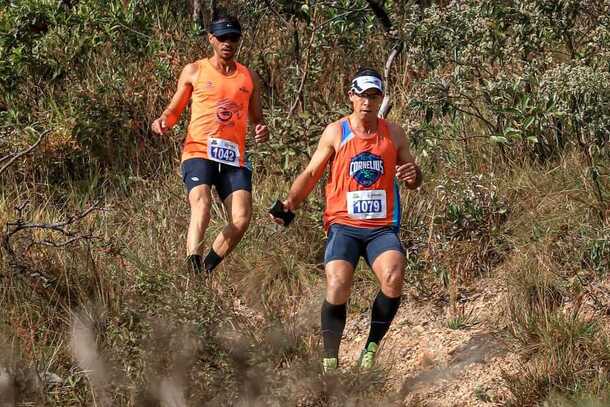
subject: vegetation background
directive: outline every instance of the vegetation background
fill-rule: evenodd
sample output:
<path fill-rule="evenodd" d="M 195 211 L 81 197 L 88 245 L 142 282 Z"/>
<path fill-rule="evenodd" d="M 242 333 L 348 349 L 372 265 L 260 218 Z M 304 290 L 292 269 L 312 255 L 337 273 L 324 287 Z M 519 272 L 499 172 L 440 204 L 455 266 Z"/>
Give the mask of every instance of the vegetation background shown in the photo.
<path fill-rule="evenodd" d="M 206 5 L 194 19 L 192 4 L 181 0 L 94 1 L 0 0 L 0 281 L 0 405 L 152 405 L 434 405 L 434 399 L 416 401 L 391 393 L 385 379 L 393 367 L 365 374 L 348 369 L 331 379 L 319 377 L 318 309 L 323 291 L 321 210 L 324 196 L 316 189 L 291 228 L 281 230 L 267 222 L 266 209 L 284 193 L 313 150 L 323 126 L 349 112 L 346 95 L 349 78 L 361 64 L 382 68 L 391 43 L 364 0 L 236 0 L 220 5 L 238 14 L 245 28 L 238 59 L 260 73 L 265 86 L 265 114 L 271 130 L 271 141 L 264 145 L 249 144 L 254 168 L 254 219 L 245 239 L 209 281 L 187 273 L 183 258 L 188 209 L 178 171 L 180 150 L 189 112 L 168 137 L 155 137 L 148 129 L 174 92 L 178 73 L 185 64 L 211 53 L 203 30 L 211 12 Z M 610 0 L 404 1 L 385 0 L 384 6 L 405 46 L 392 71 L 391 93 L 395 104 L 389 118 L 404 126 L 427 181 L 419 191 L 402 191 L 403 219 L 401 237 L 409 250 L 403 310 L 421 303 L 434 305 L 447 328 L 466 331 L 480 322 L 469 310 L 471 294 L 483 291 L 482 279 L 500 288 L 501 306 L 487 325 L 516 359 L 517 370 L 499 376 L 499 388 L 472 395 L 473 403 L 522 406 L 610 405 L 610 344 L 608 335 L 610 247 Z M 349 316 L 366 315 L 377 285 L 363 267 L 357 275 Z M 223 227 L 223 209 L 216 203 L 208 237 Z"/>

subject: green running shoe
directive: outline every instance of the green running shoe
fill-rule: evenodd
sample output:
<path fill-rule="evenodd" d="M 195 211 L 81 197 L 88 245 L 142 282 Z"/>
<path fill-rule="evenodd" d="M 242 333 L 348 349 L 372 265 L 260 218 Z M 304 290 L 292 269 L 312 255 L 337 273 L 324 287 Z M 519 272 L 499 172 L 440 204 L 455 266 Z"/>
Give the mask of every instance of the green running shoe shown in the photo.
<path fill-rule="evenodd" d="M 337 370 L 338 364 L 338 359 L 336 358 L 323 358 L 322 362 L 323 372 L 325 374 L 331 373 Z"/>
<path fill-rule="evenodd" d="M 358 364 L 360 368 L 365 369 L 371 369 L 374 365 L 375 357 L 378 349 L 378 345 L 372 341 L 368 346 L 368 347 L 363 350 L 360 356 L 359 362 Z"/>

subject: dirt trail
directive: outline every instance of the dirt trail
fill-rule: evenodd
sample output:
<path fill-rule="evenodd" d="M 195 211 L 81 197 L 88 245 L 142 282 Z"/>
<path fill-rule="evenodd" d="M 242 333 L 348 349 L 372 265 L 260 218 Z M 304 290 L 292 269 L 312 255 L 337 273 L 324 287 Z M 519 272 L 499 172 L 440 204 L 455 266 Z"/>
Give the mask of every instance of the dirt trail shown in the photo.
<path fill-rule="evenodd" d="M 497 281 L 487 280 L 477 284 L 477 291 L 471 293 L 464 303 L 466 312 L 470 317 L 468 326 L 458 329 L 450 329 L 447 324 L 446 307 L 436 307 L 428 302 L 420 303 L 406 295 L 392 327 L 385 339 L 378 357 L 378 366 L 388 372 L 388 394 L 395 394 L 391 398 L 399 405 L 452 406 L 502 406 L 506 396 L 500 369 L 514 373 L 516 366 L 516 356 L 508 350 L 501 336 L 501 299 L 503 294 L 497 286 Z M 344 364 L 353 364 L 357 359 L 368 333 L 369 313 L 363 313 L 356 315 L 349 315 L 340 357 Z"/>

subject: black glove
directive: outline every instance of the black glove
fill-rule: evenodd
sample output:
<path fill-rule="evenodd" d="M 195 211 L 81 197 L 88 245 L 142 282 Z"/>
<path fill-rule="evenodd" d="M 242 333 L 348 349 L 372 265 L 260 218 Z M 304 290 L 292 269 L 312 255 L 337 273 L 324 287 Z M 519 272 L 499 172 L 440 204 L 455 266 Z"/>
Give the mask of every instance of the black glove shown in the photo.
<path fill-rule="evenodd" d="M 275 218 L 282 219 L 286 228 L 291 222 L 292 222 L 296 215 L 290 210 L 286 211 L 284 206 L 281 201 L 277 200 L 274 204 L 269 210 L 269 214 Z"/>

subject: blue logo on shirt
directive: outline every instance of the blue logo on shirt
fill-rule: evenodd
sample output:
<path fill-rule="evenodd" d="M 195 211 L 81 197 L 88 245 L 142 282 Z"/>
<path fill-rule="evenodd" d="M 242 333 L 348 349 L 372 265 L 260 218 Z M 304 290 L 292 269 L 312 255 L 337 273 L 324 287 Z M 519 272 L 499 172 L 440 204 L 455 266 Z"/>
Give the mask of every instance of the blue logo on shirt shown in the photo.
<path fill-rule="evenodd" d="M 384 173 L 384 164 L 382 158 L 369 152 L 363 152 L 352 158 L 350 164 L 350 176 L 354 178 L 359 184 L 365 187 L 369 187 L 375 183 Z"/>

